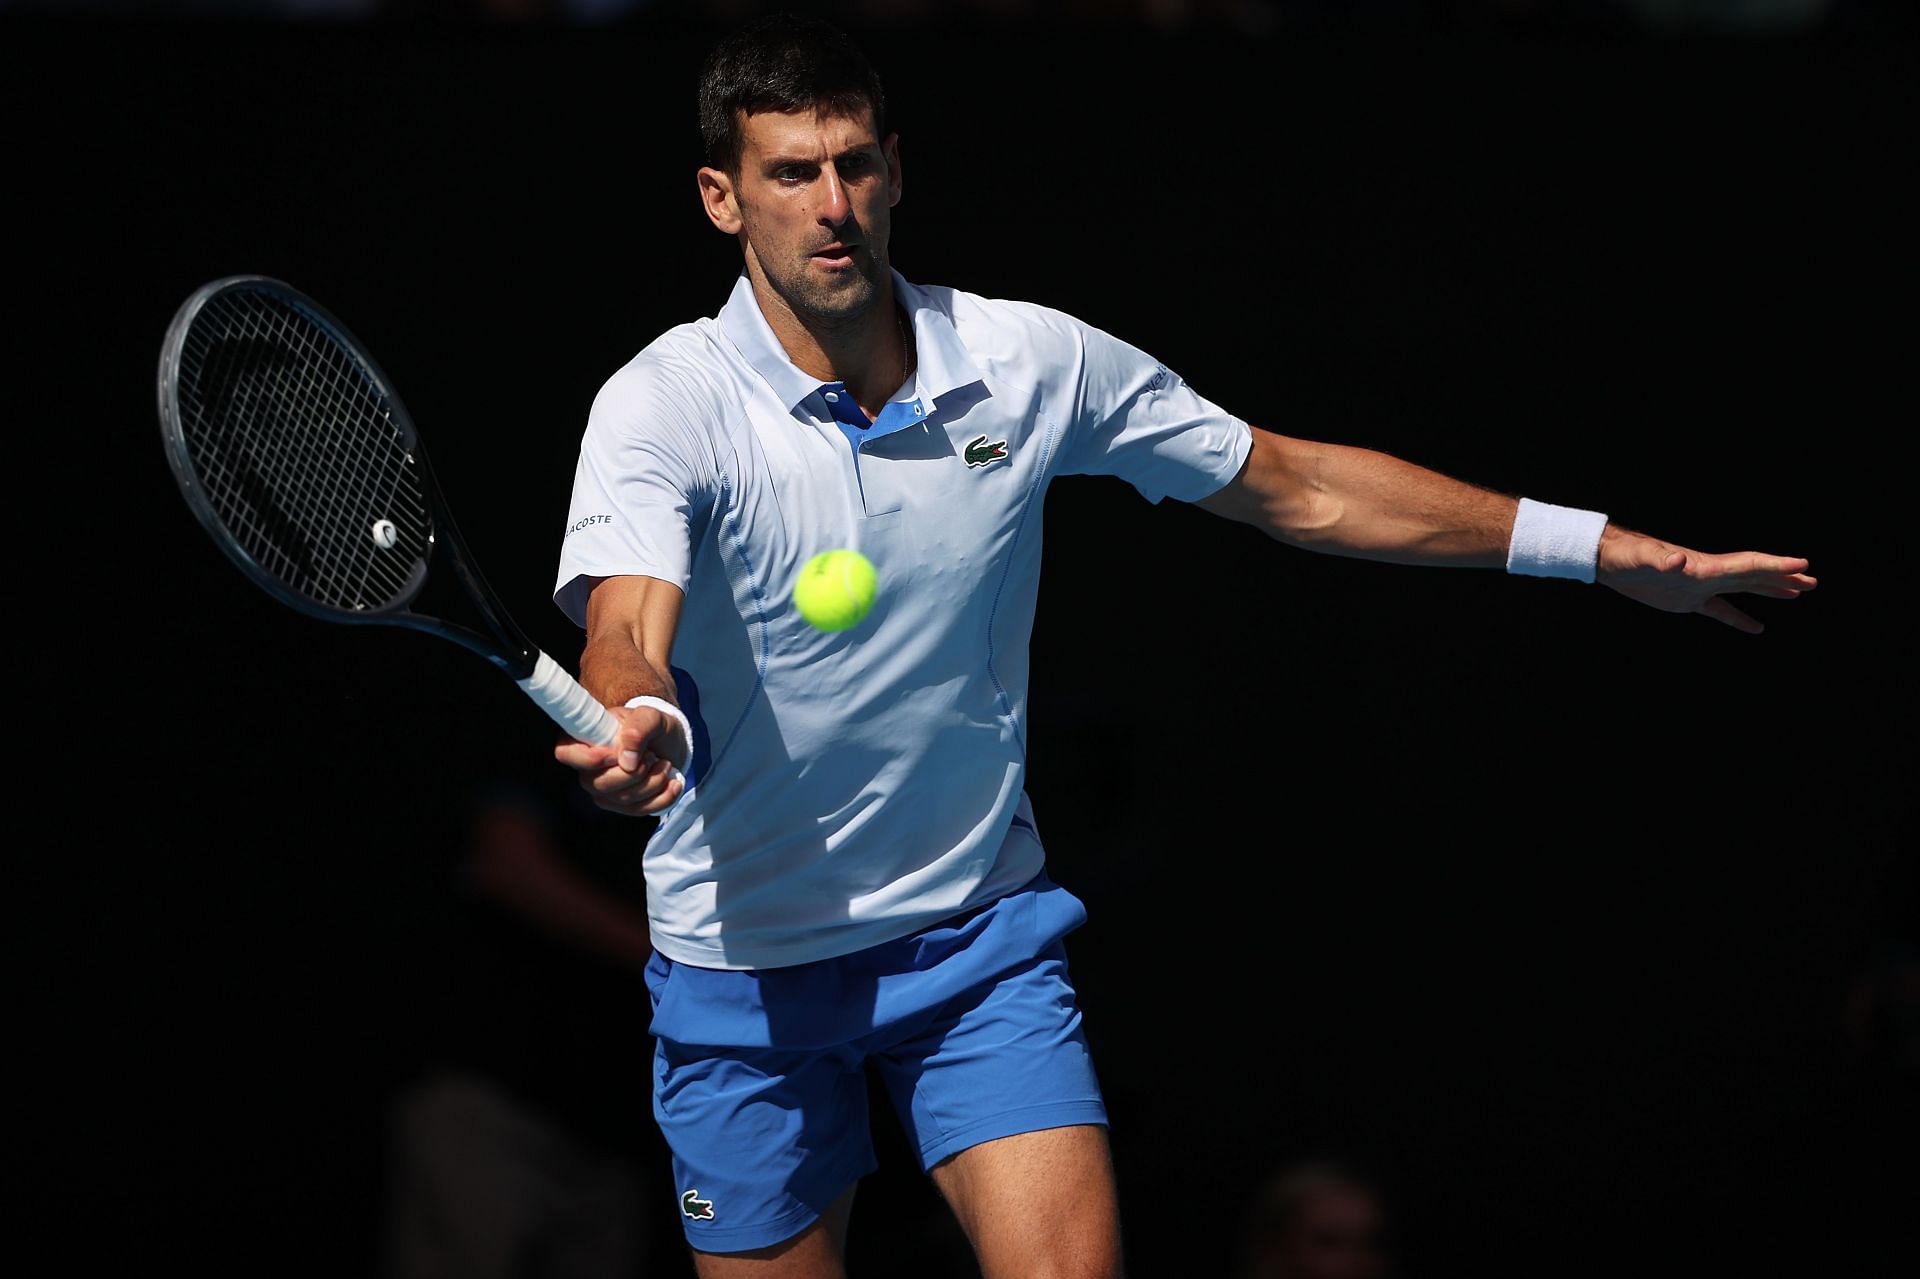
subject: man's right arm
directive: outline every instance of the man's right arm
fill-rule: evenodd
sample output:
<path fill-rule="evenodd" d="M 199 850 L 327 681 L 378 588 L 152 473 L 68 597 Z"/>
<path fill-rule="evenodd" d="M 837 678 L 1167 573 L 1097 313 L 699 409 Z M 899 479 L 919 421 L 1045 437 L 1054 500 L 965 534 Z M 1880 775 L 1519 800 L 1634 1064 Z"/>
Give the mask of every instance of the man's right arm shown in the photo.
<path fill-rule="evenodd" d="M 582 784 L 602 808 L 626 814 L 651 815 L 678 800 L 684 786 L 674 770 L 685 765 L 692 749 L 677 718 L 652 706 L 626 707 L 625 703 L 639 696 L 653 697 L 677 706 L 676 690 L 669 671 L 671 650 L 683 599 L 682 591 L 672 583 L 644 575 L 604 577 L 593 584 L 586 603 L 586 641 L 580 664 L 581 684 L 622 721 L 618 736 L 610 747 L 569 740 L 555 747 L 556 760 L 580 772 Z"/>

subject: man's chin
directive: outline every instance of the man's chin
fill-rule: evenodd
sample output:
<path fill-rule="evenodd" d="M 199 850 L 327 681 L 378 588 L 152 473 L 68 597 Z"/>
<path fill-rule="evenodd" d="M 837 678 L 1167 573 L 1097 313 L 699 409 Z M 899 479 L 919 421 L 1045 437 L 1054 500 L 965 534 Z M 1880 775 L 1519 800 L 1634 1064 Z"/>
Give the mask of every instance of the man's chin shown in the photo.
<path fill-rule="evenodd" d="M 824 267 L 809 259 L 799 272 L 785 281 L 775 281 L 777 288 L 796 311 L 829 322 L 840 322 L 863 315 L 884 293 L 880 283 L 889 276 L 881 264 L 857 261 L 853 267 L 836 269 Z"/>
<path fill-rule="evenodd" d="M 871 308 L 880 292 L 871 280 L 856 274 L 845 280 L 826 284 L 810 280 L 788 296 L 795 308 L 824 321 L 839 322 L 856 318 Z"/>

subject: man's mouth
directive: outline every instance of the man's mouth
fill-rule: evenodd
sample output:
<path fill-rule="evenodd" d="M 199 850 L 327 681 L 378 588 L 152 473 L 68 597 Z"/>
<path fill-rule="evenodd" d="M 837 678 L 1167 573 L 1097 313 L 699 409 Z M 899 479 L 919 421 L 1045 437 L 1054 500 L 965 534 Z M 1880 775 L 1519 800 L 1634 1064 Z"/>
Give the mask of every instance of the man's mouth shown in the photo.
<path fill-rule="evenodd" d="M 838 267 L 851 266 L 854 252 L 862 246 L 845 244 L 836 242 L 812 253 L 811 258 L 825 265 Z"/>

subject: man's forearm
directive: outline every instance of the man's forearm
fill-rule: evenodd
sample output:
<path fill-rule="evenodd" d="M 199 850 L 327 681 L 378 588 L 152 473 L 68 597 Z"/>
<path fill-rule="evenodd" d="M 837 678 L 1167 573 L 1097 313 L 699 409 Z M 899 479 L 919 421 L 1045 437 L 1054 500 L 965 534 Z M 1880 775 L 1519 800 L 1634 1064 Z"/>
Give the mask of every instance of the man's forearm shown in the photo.
<path fill-rule="evenodd" d="M 638 696 L 659 697 L 677 706 L 677 692 L 668 666 L 682 594 L 676 585 L 640 575 L 602 579 L 589 594 L 586 612 L 586 640 L 580 663 L 581 684 L 605 705 L 620 706 Z"/>
<path fill-rule="evenodd" d="M 658 669 L 626 636 L 615 633 L 590 638 L 582 653 L 580 668 L 582 685 L 605 705 L 619 706 L 638 696 L 660 697 L 677 705 L 676 689 L 669 673 Z"/>

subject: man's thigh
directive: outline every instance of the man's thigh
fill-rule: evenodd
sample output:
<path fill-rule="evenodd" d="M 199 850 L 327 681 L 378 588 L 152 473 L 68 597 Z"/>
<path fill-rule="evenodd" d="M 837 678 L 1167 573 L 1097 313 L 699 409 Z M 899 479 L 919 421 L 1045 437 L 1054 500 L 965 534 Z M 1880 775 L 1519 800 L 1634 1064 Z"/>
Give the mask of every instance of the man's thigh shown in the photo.
<path fill-rule="evenodd" d="M 1117 1202 L 1107 1132 L 1102 1125 L 1083 1124 L 1018 1134 L 971 1146 L 932 1168 L 933 1181 L 955 1211 L 979 1259 L 984 1279 L 1116 1279 L 1122 1272 Z"/>

